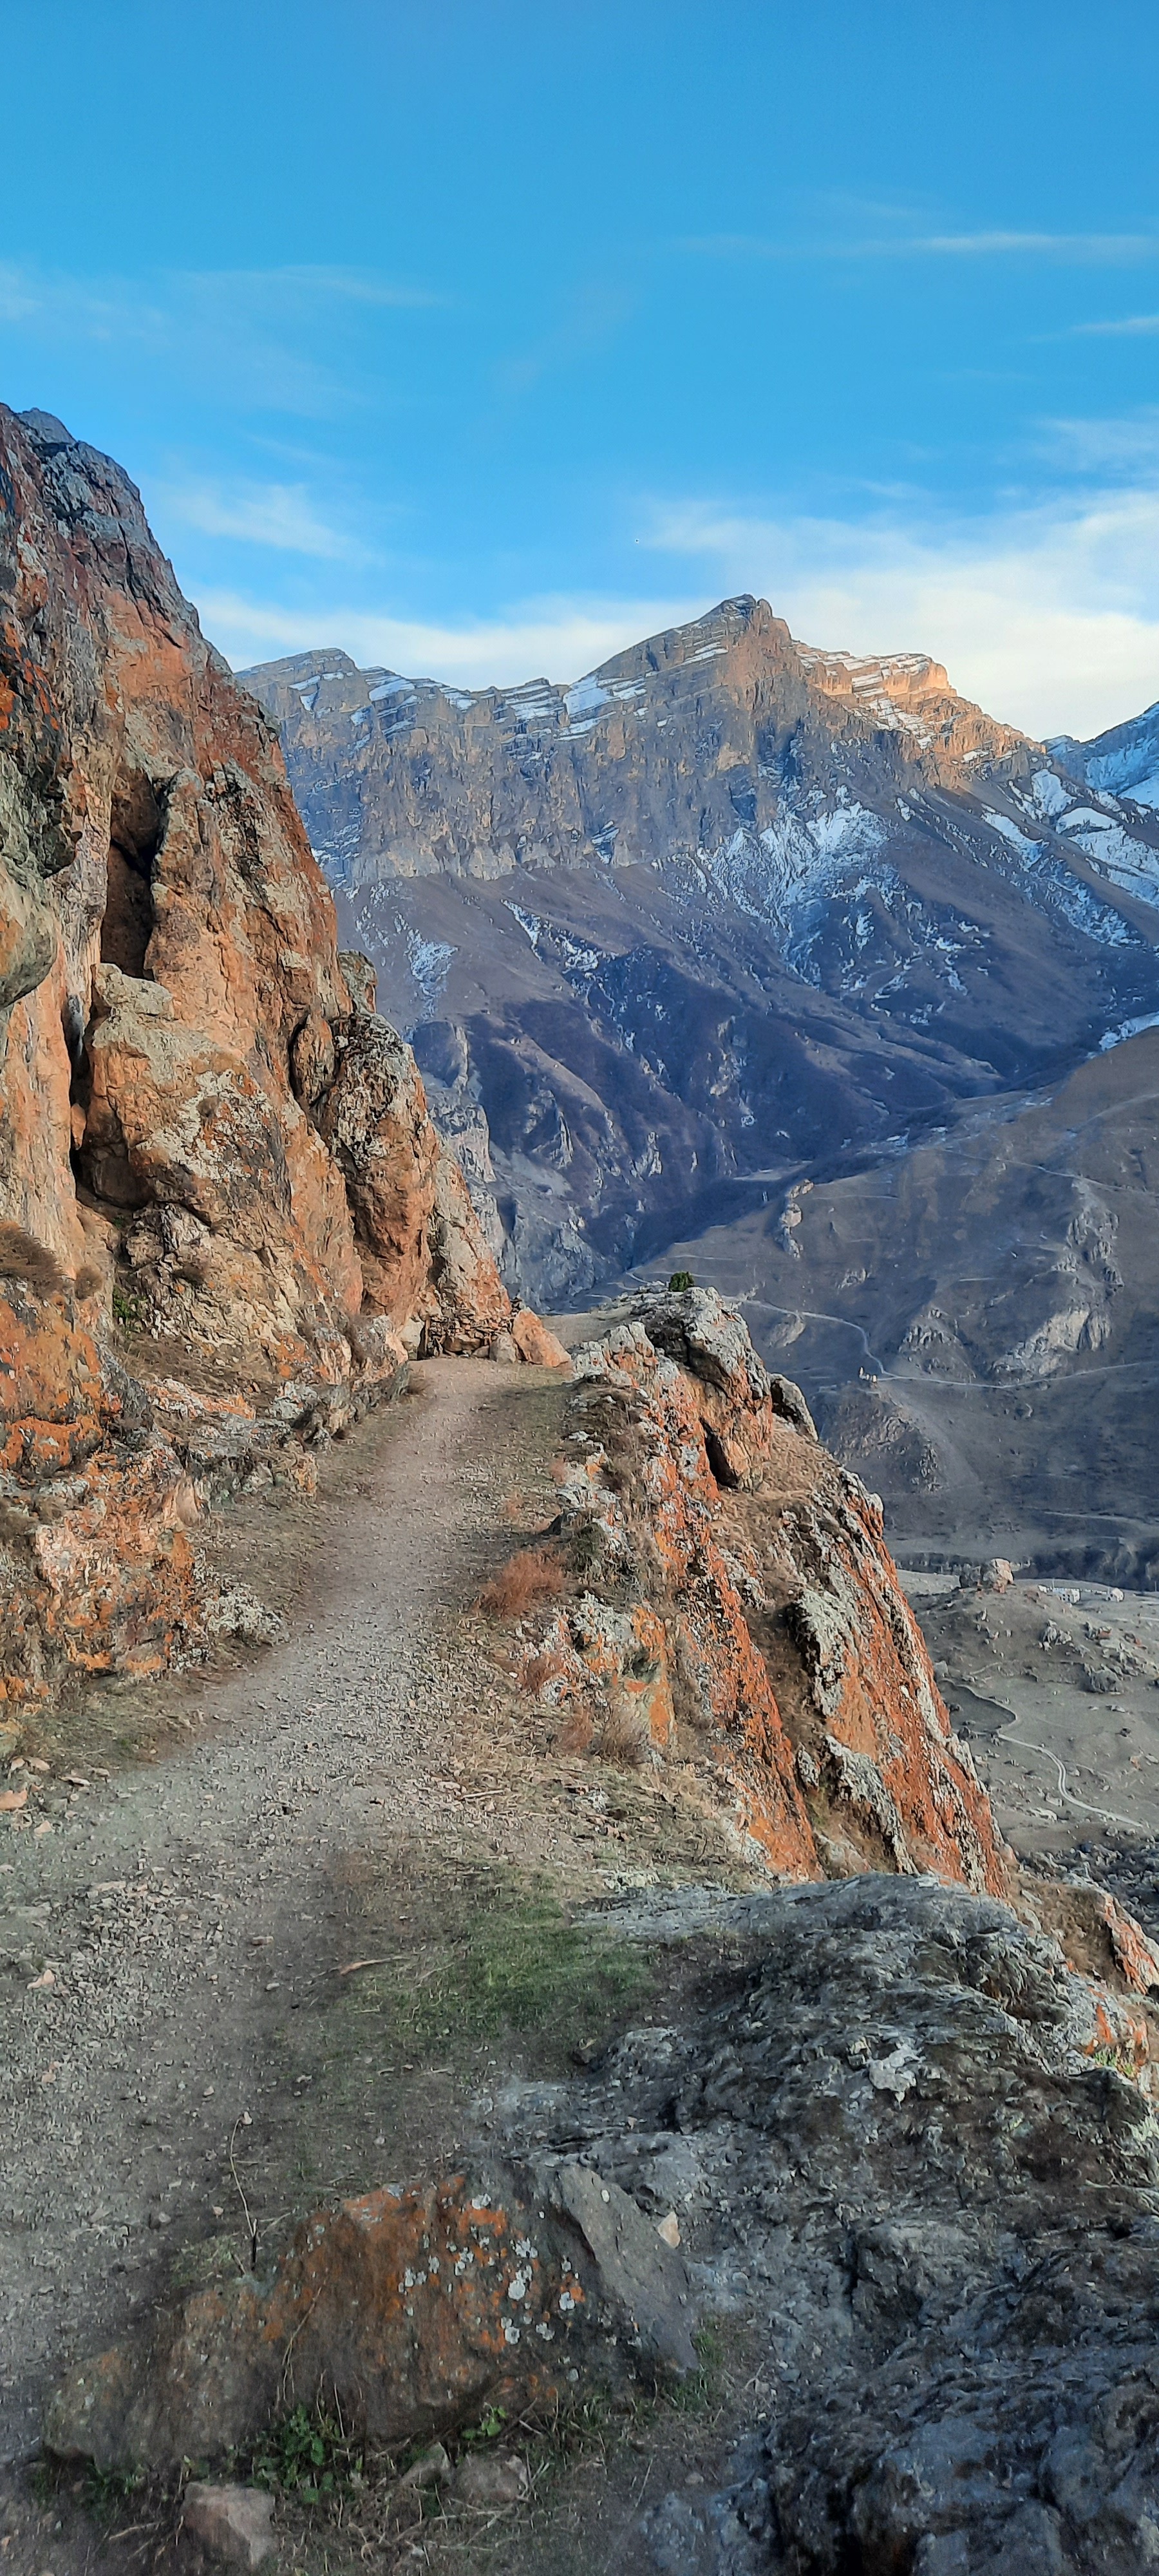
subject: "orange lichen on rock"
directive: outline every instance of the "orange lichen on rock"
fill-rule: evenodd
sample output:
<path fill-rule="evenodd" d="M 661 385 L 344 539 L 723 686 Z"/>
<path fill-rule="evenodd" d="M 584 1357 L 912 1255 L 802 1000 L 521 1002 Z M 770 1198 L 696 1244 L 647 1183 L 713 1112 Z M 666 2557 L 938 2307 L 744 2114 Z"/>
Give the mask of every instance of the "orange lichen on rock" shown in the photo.
<path fill-rule="evenodd" d="M 592 1691 L 608 1703 L 648 1675 L 650 1742 L 691 1759 L 722 1801 L 749 1850 L 782 1877 L 809 1877 L 878 1868 L 936 1874 L 1002 1895 L 1011 1881 L 992 1815 L 966 1746 L 954 1739 L 922 1639 L 882 1538 L 880 1507 L 821 1447 L 798 1390 L 766 1374 L 741 1321 L 710 1291 L 640 1299 L 640 1316 L 576 1354 L 577 1389 L 570 1405 L 572 1459 L 561 1486 L 564 1526 L 581 1551 L 587 1589 L 528 1652 L 551 1658 L 539 1690 L 547 1706 Z M 644 1655 L 636 1629 L 645 1609 L 653 1639 Z"/>
<path fill-rule="evenodd" d="M 54 2398 L 46 2425 L 49 2449 L 115 2469 L 146 2458 L 156 2471 L 188 2457 L 214 2457 L 257 2436 L 278 2403 L 324 2386 L 361 2437 L 390 2449 L 473 2420 L 490 2406 L 512 2415 L 566 2404 L 578 2365 L 596 2360 L 604 2381 L 694 2367 L 692 2286 L 683 2262 L 623 2191 L 586 2167 L 563 2162 L 544 2185 L 519 2168 L 499 2167 L 483 2182 L 458 2174 L 412 2189 L 380 2189 L 307 2220 L 268 2285 L 251 2279 L 196 2293 L 161 2318 L 150 2351 L 105 2353 L 73 2373 Z"/>
<path fill-rule="evenodd" d="M 201 1572 L 166 1498 L 189 1480 L 168 1408 L 158 1418 L 115 1361 L 114 1313 L 131 1326 L 139 1376 L 159 1342 L 171 1375 L 175 1349 L 242 1385 L 341 1393 L 356 1410 L 393 1385 L 409 1350 L 488 1350 L 512 1312 L 457 1161 L 434 1129 L 411 1051 L 373 1012 L 373 976 L 359 957 L 339 962 L 333 901 L 294 805 L 273 727 L 202 636 L 122 470 L 45 416 L 0 409 L 0 1420 L 0 1594 L 17 1626 L 28 1692 L 60 1661 L 137 1670 L 191 1650 Z M 37 1557 L 24 1532 L 48 1508 L 55 1535 Z M 81 1467 L 82 1488 L 43 1501 L 41 1486 Z M 119 1439 L 125 1405 L 143 1414 L 137 1451 Z"/>

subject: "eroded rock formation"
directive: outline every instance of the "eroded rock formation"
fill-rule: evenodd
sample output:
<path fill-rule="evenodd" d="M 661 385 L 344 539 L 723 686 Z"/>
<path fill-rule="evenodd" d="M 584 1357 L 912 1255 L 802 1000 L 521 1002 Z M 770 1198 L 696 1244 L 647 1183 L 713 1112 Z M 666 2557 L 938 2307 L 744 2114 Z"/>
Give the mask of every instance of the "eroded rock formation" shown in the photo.
<path fill-rule="evenodd" d="M 879 1501 L 822 1449 L 799 1391 L 765 1371 L 741 1319 L 709 1291 L 638 1298 L 638 1316 L 577 1353 L 561 1519 L 584 1585 L 527 1652 L 524 1671 L 546 1706 L 572 1709 L 572 1729 L 642 1741 L 661 1758 L 690 1767 L 733 1816 L 741 1839 L 782 1875 L 801 1878 L 886 1867 L 1009 1893 L 1011 1873 L 968 1747 L 954 1735 L 919 1631 L 884 1543 Z"/>
<path fill-rule="evenodd" d="M 488 1349 L 512 1316 L 458 1163 L 441 1148 L 411 1052 L 373 1011 L 373 972 L 362 958 L 338 959 L 333 902 L 305 838 L 271 726 L 200 632 L 124 473 L 45 415 L 0 412 L 0 1621 L 0 1689 L 14 1701 L 41 1692 L 58 1666 L 147 1670 L 198 1649 L 212 1625 L 244 1614 L 222 1590 L 207 1598 L 190 1532 L 213 1485 L 204 1454 L 225 1408 L 248 1420 L 262 1456 L 372 1400 L 415 1349 Z M 163 1381 L 190 1379 L 175 1401 Z"/>

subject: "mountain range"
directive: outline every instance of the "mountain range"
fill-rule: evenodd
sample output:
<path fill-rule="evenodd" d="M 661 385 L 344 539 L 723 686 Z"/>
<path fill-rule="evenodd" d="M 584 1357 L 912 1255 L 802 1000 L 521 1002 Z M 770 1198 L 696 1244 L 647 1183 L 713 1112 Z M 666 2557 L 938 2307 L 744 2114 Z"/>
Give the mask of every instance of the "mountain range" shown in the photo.
<path fill-rule="evenodd" d="M 531 1298 L 573 1308 L 608 1283 L 673 1257 L 738 1293 L 767 1352 L 792 1344 L 794 1374 L 919 1536 L 956 1545 L 982 1512 L 1038 1557 L 1066 1550 L 1067 1530 L 1031 1508 L 1042 1444 L 1027 1432 L 1015 1463 L 984 1427 L 996 1389 L 1114 1366 L 1129 1312 L 1133 1367 L 1146 1340 L 1149 1209 L 1121 1228 L 1105 1169 L 1073 1169 L 1055 1138 L 1053 1191 L 1040 1178 L 1036 1125 L 1090 1064 L 1127 1160 L 1136 1151 L 1159 1001 L 1159 710 L 1089 742 L 1036 742 L 965 700 L 926 655 L 859 656 L 801 645 L 765 602 L 745 595 L 616 656 L 576 683 L 469 692 L 357 666 L 337 650 L 300 654 L 241 675 L 279 725 L 292 783 L 349 941 L 374 959 L 382 1007 L 410 1037 L 441 1127 L 456 1145 L 505 1277 Z M 1128 1510 L 1115 1470 L 1078 1440 L 1115 1559 L 1149 1550 L 1145 1474 Z M 961 1436 L 914 1410 L 911 1384 L 978 1386 L 982 1467 L 969 1467 Z M 868 1374 L 904 1416 L 886 1438 L 862 1420 Z M 830 1257 L 856 1206 L 859 1257 Z M 1138 1298 L 1118 1278 L 1128 1237 L 1140 1270 Z"/>

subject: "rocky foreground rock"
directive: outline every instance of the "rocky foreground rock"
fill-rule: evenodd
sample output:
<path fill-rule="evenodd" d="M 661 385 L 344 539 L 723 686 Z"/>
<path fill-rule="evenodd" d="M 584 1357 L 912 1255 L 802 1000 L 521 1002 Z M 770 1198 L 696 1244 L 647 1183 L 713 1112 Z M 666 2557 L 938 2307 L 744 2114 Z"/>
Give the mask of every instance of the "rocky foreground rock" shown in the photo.
<path fill-rule="evenodd" d="M 442 1149 L 411 1052 L 374 1012 L 374 977 L 361 958 L 339 959 L 332 900 L 303 833 L 271 726 L 201 634 L 123 471 L 43 414 L 0 411 L 0 1691 L 11 1708 L 36 1700 L 59 1671 L 144 1670 L 199 1653 L 215 1629 L 262 1626 L 258 1607 L 203 1576 L 194 1539 L 200 1513 L 246 1451 L 246 1474 L 309 1479 L 299 1453 L 389 1389 L 412 1350 L 488 1350 L 513 1317 L 457 1161 Z"/>
<path fill-rule="evenodd" d="M 1130 2575 L 1153 2563 L 1159 2522 L 1159 2407 L 1154 2358 L 1159 2301 L 1156 2134 L 1149 2096 L 1122 2072 L 1095 1997 L 1051 1941 L 969 1890 L 871 1876 L 741 1899 L 697 1888 L 625 1902 L 605 1922 L 654 1946 L 711 1937 L 712 1997 L 673 2025 L 630 2029 L 589 2072 L 558 2085 L 513 2088 L 469 2153 L 472 2167 L 415 2191 L 386 2190 L 308 2222 L 273 2279 L 195 2295 L 156 2323 L 151 2342 L 86 2363 L 60 2389 L 47 2429 L 56 2450 L 116 2467 L 214 2457 L 260 2432 L 273 2406 L 325 2387 L 343 2415 L 389 2446 L 476 2420 L 484 2403 L 549 2413 L 592 2387 L 621 2391 L 688 2368 L 693 2326 L 742 2314 L 754 2335 L 765 2398 L 727 2489 L 706 2499 L 675 2492 L 641 2516 L 638 2561 L 669 2576 L 848 2576 Z"/>
<path fill-rule="evenodd" d="M 582 1576 L 569 1600 L 524 1645 L 523 1675 L 544 1706 L 569 1717 L 572 1741 L 615 1744 L 622 1758 L 668 1763 L 728 1812 L 741 1850 L 789 1878 L 880 1868 L 937 1875 L 1007 1894 L 1012 1875 L 968 1746 L 954 1735 L 917 1625 L 883 1540 L 880 1501 L 822 1448 L 799 1390 L 764 1369 L 741 1318 L 709 1290 L 639 1296 L 634 1317 L 576 1353 L 561 1490 L 561 1526 Z"/>
<path fill-rule="evenodd" d="M 747 1897 L 696 1884 L 616 1900 L 590 1919 L 626 1943 L 691 1946 L 704 1963 L 669 2020 L 628 2030 L 579 2075 L 481 2100 L 456 2165 L 311 2215 L 275 2271 L 178 2298 L 132 2343 L 83 2360 L 59 2387 L 45 2426 L 50 2450 L 113 2472 L 243 2458 L 277 2412 L 322 2390 L 374 2450 L 458 2435 L 491 2408 L 531 2425 L 593 2397 L 630 2398 L 696 2368 L 701 2327 L 741 2319 L 769 2397 L 752 2407 L 729 2487 L 708 2498 L 677 2492 L 649 2506 L 635 2535 L 642 2564 L 671 2575 L 988 2576 L 999 2568 L 1128 2576 L 1159 2535 L 1159 2405 L 1152 2366 L 1159 2285 L 1154 2037 L 1159 1958 L 1138 1928 L 1097 1888 L 1021 1888 L 963 1744 L 956 1742 L 882 1538 L 876 1500 L 822 1451 L 797 1389 L 765 1373 L 738 1316 L 697 1290 L 655 1298 L 576 1356 L 557 1542 L 572 1575 L 562 1605 L 522 1626 L 523 1680 L 578 1744 L 604 1736 L 730 1818 L 737 1853 L 783 1884 Z"/>

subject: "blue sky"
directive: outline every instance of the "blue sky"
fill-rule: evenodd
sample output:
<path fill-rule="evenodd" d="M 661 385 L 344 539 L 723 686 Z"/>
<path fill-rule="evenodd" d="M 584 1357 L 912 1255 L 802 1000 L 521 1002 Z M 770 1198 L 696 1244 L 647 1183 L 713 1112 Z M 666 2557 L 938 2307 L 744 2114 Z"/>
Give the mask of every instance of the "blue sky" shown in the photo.
<path fill-rule="evenodd" d="M 17 0 L 5 14 L 5 224 L 0 246 L 0 394 L 17 407 L 38 403 L 128 466 L 207 630 L 236 664 L 330 641 L 366 660 L 465 681 L 572 677 L 624 642 L 742 588 L 762 591 L 805 639 L 834 647 L 931 650 L 970 694 L 1035 732 L 1096 730 L 1159 696 L 1159 17 L 1152 0 L 961 0 L 953 11 L 881 0 L 715 0 L 539 0 L 148 0 Z"/>

